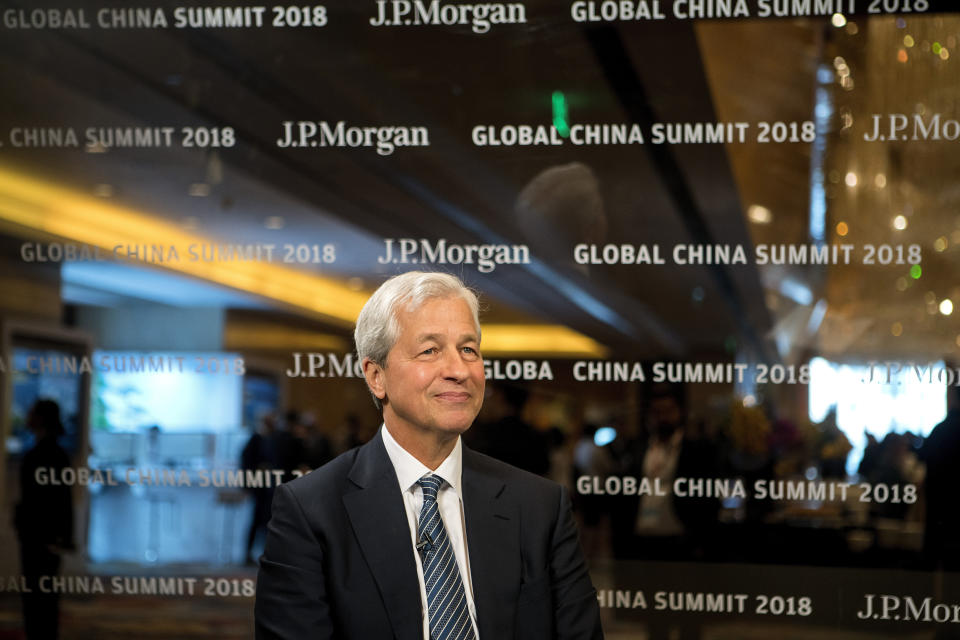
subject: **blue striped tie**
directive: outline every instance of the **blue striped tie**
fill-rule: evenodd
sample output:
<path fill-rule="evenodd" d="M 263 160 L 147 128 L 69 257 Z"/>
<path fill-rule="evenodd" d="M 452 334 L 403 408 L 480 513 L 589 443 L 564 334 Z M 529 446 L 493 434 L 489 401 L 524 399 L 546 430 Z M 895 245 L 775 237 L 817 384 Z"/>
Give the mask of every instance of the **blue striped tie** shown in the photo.
<path fill-rule="evenodd" d="M 436 474 L 417 480 L 423 491 L 423 502 L 418 525 L 418 542 L 426 590 L 431 640 L 474 640 L 475 636 L 464 589 L 455 556 L 438 509 L 437 494 L 444 480 Z"/>

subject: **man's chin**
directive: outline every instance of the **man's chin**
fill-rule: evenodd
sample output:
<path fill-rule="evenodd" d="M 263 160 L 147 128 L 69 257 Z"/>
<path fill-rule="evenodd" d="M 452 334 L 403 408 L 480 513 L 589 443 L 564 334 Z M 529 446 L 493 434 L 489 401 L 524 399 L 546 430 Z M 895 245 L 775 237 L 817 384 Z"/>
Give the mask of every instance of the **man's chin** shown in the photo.
<path fill-rule="evenodd" d="M 445 432 L 460 434 L 468 430 L 473 423 L 476 417 L 476 413 L 469 411 L 464 411 L 457 414 L 442 416 L 438 419 L 436 423 L 441 430 Z"/>

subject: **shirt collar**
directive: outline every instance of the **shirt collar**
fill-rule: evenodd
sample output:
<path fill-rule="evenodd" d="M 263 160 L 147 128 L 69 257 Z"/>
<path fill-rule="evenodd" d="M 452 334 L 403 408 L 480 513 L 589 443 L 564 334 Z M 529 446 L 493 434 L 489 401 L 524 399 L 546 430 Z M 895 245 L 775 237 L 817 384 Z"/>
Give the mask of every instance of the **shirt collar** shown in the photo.
<path fill-rule="evenodd" d="M 462 474 L 462 445 L 459 435 L 452 451 L 436 470 L 432 471 L 397 443 L 385 426 L 381 426 L 382 441 L 396 473 L 401 490 L 406 491 L 414 487 L 419 479 L 432 474 L 436 474 L 445 480 L 459 497 Z"/>

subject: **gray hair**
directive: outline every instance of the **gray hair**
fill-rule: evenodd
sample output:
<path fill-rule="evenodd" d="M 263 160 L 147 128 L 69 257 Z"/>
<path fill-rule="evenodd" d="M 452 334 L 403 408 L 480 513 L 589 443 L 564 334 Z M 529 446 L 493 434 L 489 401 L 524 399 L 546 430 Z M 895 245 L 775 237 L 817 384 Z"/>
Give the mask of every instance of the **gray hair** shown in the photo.
<path fill-rule="evenodd" d="M 354 334 L 359 363 L 368 358 L 380 367 L 385 367 L 388 353 L 397 341 L 399 330 L 398 312 L 402 310 L 414 311 L 429 299 L 438 298 L 460 297 L 467 303 L 473 317 L 478 339 L 480 335 L 479 306 L 477 295 L 453 275 L 437 272 L 410 271 L 390 278 L 377 289 L 365 304 L 358 317 Z M 380 400 L 374 396 L 374 402 L 378 409 L 383 409 Z"/>

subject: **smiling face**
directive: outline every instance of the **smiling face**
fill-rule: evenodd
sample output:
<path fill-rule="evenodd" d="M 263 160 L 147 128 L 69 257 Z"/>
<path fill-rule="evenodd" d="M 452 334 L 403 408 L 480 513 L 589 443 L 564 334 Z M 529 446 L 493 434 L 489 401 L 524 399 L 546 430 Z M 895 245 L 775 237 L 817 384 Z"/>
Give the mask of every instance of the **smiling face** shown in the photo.
<path fill-rule="evenodd" d="M 397 314 L 399 332 L 396 342 L 388 353 L 385 366 L 380 366 L 366 358 L 363 363 L 364 372 L 371 390 L 382 402 L 385 423 L 398 440 L 427 438 L 438 443 L 449 440 L 469 428 L 480 409 L 484 391 L 484 370 L 479 348 L 479 336 L 468 304 L 460 297 L 429 298 L 414 311 L 400 309 Z"/>

